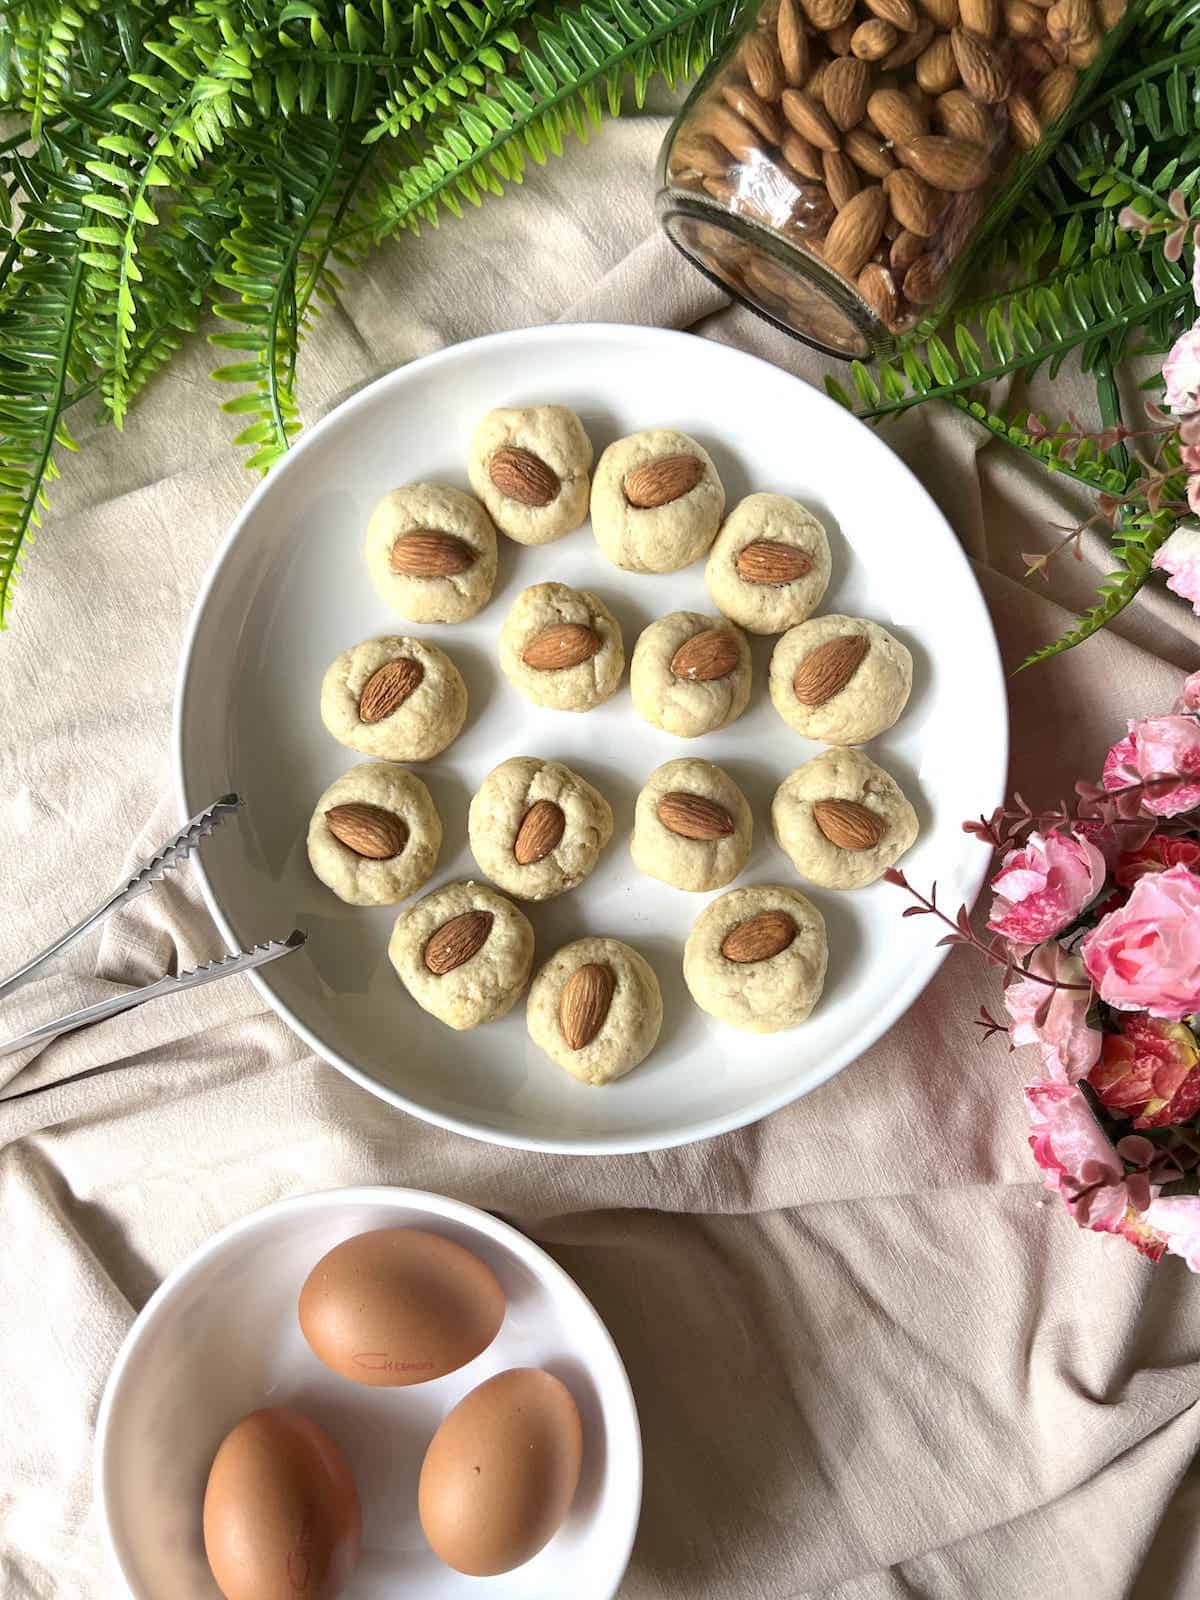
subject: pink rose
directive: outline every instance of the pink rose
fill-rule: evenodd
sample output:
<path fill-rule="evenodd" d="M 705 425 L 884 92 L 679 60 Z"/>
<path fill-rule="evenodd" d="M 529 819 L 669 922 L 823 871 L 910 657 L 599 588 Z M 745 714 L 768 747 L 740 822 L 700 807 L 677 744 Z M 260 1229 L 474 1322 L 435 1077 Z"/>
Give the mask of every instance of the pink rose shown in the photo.
<path fill-rule="evenodd" d="M 1181 1195 L 1154 1199 L 1142 1214 L 1140 1221 L 1164 1239 L 1167 1249 L 1183 1258 L 1192 1272 L 1200 1272 L 1200 1197 Z"/>
<path fill-rule="evenodd" d="M 1188 676 L 1185 680 L 1180 694 L 1173 707 L 1173 712 L 1200 712 L 1200 670 Z"/>
<path fill-rule="evenodd" d="M 1167 587 L 1191 603 L 1195 612 L 1200 615 L 1200 527 L 1178 526 L 1155 553 L 1151 564 L 1153 568 L 1168 572 Z M 1200 515 L 1200 475 L 1193 474 L 1188 480 L 1188 503 L 1193 512 Z"/>
<path fill-rule="evenodd" d="M 1128 1209 L 1140 1210 L 1150 1196 L 1144 1179 L 1134 1176 L 1135 1193 L 1131 1193 L 1123 1162 L 1096 1120 L 1082 1091 L 1068 1084 L 1048 1083 L 1026 1088 L 1025 1098 L 1031 1121 L 1030 1147 L 1048 1188 L 1060 1193 L 1069 1212 L 1079 1226 L 1102 1232 L 1119 1232 Z"/>
<path fill-rule="evenodd" d="M 1134 883 L 1148 872 L 1162 871 L 1176 865 L 1182 865 L 1200 871 L 1200 841 L 1191 838 L 1166 836 L 1156 833 L 1133 849 L 1122 852 L 1115 865 L 1114 875 L 1116 883 L 1123 888 L 1131 888 Z"/>
<path fill-rule="evenodd" d="M 1200 876 L 1179 864 L 1161 872 L 1150 873 L 1137 880 L 1126 903 L 1106 915 L 1082 940 L 1083 962 L 1102 1000 L 1117 1010 L 1147 1011 L 1153 1016 L 1176 1022 L 1200 1009 Z"/>
<path fill-rule="evenodd" d="M 1100 1031 L 1089 1026 L 1086 1019 L 1092 996 L 1090 989 L 1050 988 L 1029 978 L 1018 977 L 1005 988 L 1005 1004 L 1011 1020 L 1010 1039 L 1014 1045 L 1036 1044 L 1040 1046 L 1043 1067 L 1049 1080 L 1070 1084 L 1085 1076 L 1100 1056 L 1102 1037 Z M 1086 976 L 1080 960 L 1052 942 L 1038 949 L 1029 964 L 1030 971 L 1062 983 L 1080 983 Z"/>
<path fill-rule="evenodd" d="M 1102 777 L 1104 789 L 1113 791 L 1157 777 L 1197 777 L 1198 782 L 1178 784 L 1158 794 L 1151 792 L 1141 797 L 1141 807 L 1156 816 L 1173 816 L 1200 806 L 1200 723 L 1195 716 L 1172 714 L 1130 723 L 1128 735 L 1111 748 L 1105 760 Z"/>
<path fill-rule="evenodd" d="M 1103 855 L 1089 840 L 1056 830 L 1045 837 L 1031 832 L 1023 848 L 1009 852 L 992 883 L 994 899 L 987 927 L 1019 946 L 1034 946 L 1055 935 L 1074 921 L 1103 885 L 1106 870 Z"/>
<path fill-rule="evenodd" d="M 1183 414 L 1200 410 L 1200 323 L 1178 339 L 1166 358 L 1162 369 L 1166 388 L 1165 403 L 1175 414 Z"/>
<path fill-rule="evenodd" d="M 1132 1117 L 1135 1129 L 1168 1127 L 1189 1122 L 1200 1109 L 1200 1049 L 1195 1036 L 1186 1025 L 1149 1017 L 1139 1012 L 1123 1017 L 1120 1032 L 1104 1034 L 1101 1057 L 1087 1077 L 1101 1103 L 1117 1117 Z"/>

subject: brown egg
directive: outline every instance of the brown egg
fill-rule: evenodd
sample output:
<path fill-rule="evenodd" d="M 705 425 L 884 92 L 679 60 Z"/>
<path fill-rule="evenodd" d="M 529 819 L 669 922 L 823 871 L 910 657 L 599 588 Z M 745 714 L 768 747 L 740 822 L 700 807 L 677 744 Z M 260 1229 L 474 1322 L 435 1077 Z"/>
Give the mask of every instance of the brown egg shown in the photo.
<path fill-rule="evenodd" d="M 497 1335 L 505 1314 L 504 1292 L 491 1269 L 466 1249 L 445 1237 L 414 1229 L 390 1227 L 349 1238 L 326 1254 L 315 1266 L 303 1286 L 299 1301 L 299 1320 L 304 1336 L 317 1356 L 339 1375 L 368 1386 L 407 1386 L 450 1374 L 478 1356 Z"/>
<path fill-rule="evenodd" d="M 489 1576 L 504 1573 L 530 1560 L 554 1535 L 569 1510 L 577 1488 L 582 1455 L 582 1431 L 579 1413 L 569 1391 L 557 1378 L 539 1369 L 519 1368 L 500 1373 L 470 1392 L 444 1419 L 426 1451 L 419 1482 L 419 1513 L 423 1531 L 436 1554 L 450 1567 L 469 1576 Z"/>
<path fill-rule="evenodd" d="M 215 1580 L 226 1600 L 332 1600 L 342 1592 L 358 1559 L 361 1537 L 361 1511 L 354 1481 L 341 1450 L 316 1424 L 291 1407 L 271 1407 L 247 1415 L 224 1439 L 212 1464 L 205 1494 L 203 1520 L 205 1550 Z"/>

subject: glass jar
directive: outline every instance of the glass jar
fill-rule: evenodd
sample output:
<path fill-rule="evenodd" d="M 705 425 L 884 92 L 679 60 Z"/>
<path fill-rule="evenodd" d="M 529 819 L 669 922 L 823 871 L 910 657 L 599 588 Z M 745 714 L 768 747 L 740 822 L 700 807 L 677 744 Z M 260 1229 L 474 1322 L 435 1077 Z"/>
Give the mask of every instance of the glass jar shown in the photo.
<path fill-rule="evenodd" d="M 942 316 L 981 241 L 1000 227 L 1069 116 L 1141 9 L 1135 0 L 848 0 L 763 0 L 706 71 L 669 131 L 659 163 L 658 216 L 669 238 L 699 269 L 767 320 L 830 355 L 864 358 L 888 352 L 901 335 Z"/>

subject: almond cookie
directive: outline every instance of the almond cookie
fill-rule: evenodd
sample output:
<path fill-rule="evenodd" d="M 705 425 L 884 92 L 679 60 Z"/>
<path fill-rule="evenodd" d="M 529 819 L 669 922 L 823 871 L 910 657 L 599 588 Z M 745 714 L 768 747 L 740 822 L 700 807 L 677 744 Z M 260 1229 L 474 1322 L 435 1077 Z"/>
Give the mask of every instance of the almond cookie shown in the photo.
<path fill-rule="evenodd" d="M 661 1030 L 663 1010 L 659 983 L 649 964 L 630 946 L 612 938 L 587 937 L 563 946 L 538 972 L 531 986 L 527 1006 L 527 1026 L 533 1042 L 570 1075 L 595 1087 L 627 1074 L 649 1054 Z"/>
<path fill-rule="evenodd" d="M 836 745 L 862 744 L 894 725 L 909 699 L 912 680 L 912 659 L 909 650 L 881 626 L 868 620 L 827 614 L 790 629 L 774 646 L 769 675 L 770 693 L 775 709 L 792 728 L 808 738 Z"/>
<path fill-rule="evenodd" d="M 619 624 L 597 596 L 552 581 L 532 586 L 518 595 L 499 635 L 500 664 L 506 675 L 534 704 L 558 710 L 587 711 L 607 700 L 617 688 L 624 668 L 624 650 Z"/>
<path fill-rule="evenodd" d="M 347 904 L 380 905 L 400 902 L 423 885 L 434 871 L 442 840 L 442 823 L 423 781 L 400 766 L 371 761 L 354 767 L 329 787 L 320 798 L 308 829 L 307 846 L 310 862 L 318 878 Z"/>
<path fill-rule="evenodd" d="M 529 546 L 546 544 L 581 526 L 588 514 L 590 470 L 594 449 L 576 413 L 558 404 L 522 408 L 499 408 L 488 413 L 475 428 L 469 451 L 468 472 L 472 487 L 499 529 L 515 541 Z"/>
<path fill-rule="evenodd" d="M 801 876 L 814 883 L 833 889 L 854 889 L 873 883 L 909 849 L 919 833 L 916 813 L 892 776 L 857 750 L 834 748 L 796 768 L 779 786 L 771 806 L 775 838 Z"/>
<path fill-rule="evenodd" d="M 534 933 L 528 919 L 511 902 L 484 884 L 462 882 L 443 886 L 398 915 L 388 947 L 389 959 L 413 999 L 425 1010 L 452 1029 L 465 1030 L 506 1015 L 526 986 L 532 964 Z"/>
<path fill-rule="evenodd" d="M 710 596 L 722 613 L 754 634 L 776 634 L 806 619 L 820 603 L 830 580 L 831 560 L 826 530 L 817 518 L 795 500 L 778 494 L 756 493 L 742 500 L 726 520 L 710 552 L 704 573 Z"/>
<path fill-rule="evenodd" d="M 631 660 L 630 685 L 634 709 L 649 723 L 679 737 L 694 738 L 726 726 L 743 713 L 751 693 L 752 666 L 748 642 L 741 630 L 724 620 L 681 610 L 650 624 L 640 635 Z"/>
<path fill-rule="evenodd" d="M 468 827 L 471 849 L 482 871 L 508 893 L 527 900 L 547 900 L 576 886 L 588 876 L 612 834 L 613 820 L 610 806 L 598 790 L 564 764 L 521 755 L 502 762 L 486 778 L 470 804 Z"/>
<path fill-rule="evenodd" d="M 693 757 L 669 761 L 654 771 L 637 799 L 631 848 L 634 863 L 643 873 L 683 890 L 702 892 L 720 888 L 732 881 L 745 867 L 751 848 L 753 825 L 751 809 L 735 782 L 718 766 Z"/>
<path fill-rule="evenodd" d="M 419 483 L 388 492 L 374 509 L 367 528 L 365 555 L 370 579 L 385 602 L 402 617 L 419 622 L 459 622 L 476 614 L 491 597 L 497 566 L 496 532 L 486 511 L 474 497 L 443 485 Z"/>
<path fill-rule="evenodd" d="M 710 456 L 694 439 L 671 429 L 655 427 L 613 442 L 603 453 L 597 465 L 591 492 L 592 529 L 603 554 L 617 566 L 630 571 L 660 573 L 675 571 L 699 559 L 712 544 L 724 510 L 725 493 Z"/>
<path fill-rule="evenodd" d="M 827 942 L 824 921 L 816 907 L 799 891 L 779 884 L 734 889 L 710 904 L 699 916 L 686 942 L 683 963 L 685 981 L 697 1006 L 726 1024 L 755 1033 L 770 1033 L 792 1028 L 807 1019 L 822 993 L 827 961 Z"/>
<path fill-rule="evenodd" d="M 467 689 L 453 661 L 439 648 L 418 638 L 388 636 L 365 641 L 340 654 L 327 670 L 322 684 L 320 708 L 325 728 L 342 743 L 366 755 L 396 761 L 426 761 L 444 750 L 461 731 L 467 712 Z"/>

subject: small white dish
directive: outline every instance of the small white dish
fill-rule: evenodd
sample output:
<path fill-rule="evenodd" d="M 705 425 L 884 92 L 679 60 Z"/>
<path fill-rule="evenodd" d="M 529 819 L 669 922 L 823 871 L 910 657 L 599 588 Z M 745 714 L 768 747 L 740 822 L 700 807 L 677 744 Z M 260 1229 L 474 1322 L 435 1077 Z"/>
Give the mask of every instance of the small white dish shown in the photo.
<path fill-rule="evenodd" d="M 871 1045 L 915 1000 L 944 959 L 929 924 L 901 923 L 904 896 L 885 883 L 841 895 L 803 885 L 771 837 L 770 800 L 781 779 L 821 749 L 783 724 L 766 692 L 771 639 L 753 640 L 754 685 L 749 710 L 725 730 L 684 741 L 645 724 L 632 709 L 627 677 L 611 700 L 584 716 L 534 708 L 500 672 L 495 651 L 499 628 L 519 591 L 548 578 L 596 591 L 622 623 L 627 657 L 647 623 L 677 609 L 714 613 L 700 563 L 663 577 L 622 572 L 603 559 L 587 526 L 546 547 L 523 548 L 502 537 L 495 596 L 474 619 L 449 627 L 410 624 L 390 613 L 371 587 L 361 550 L 369 511 L 386 490 L 417 479 L 468 487 L 465 466 L 472 428 L 489 407 L 558 401 L 578 411 L 598 452 L 621 434 L 663 423 L 692 434 L 714 457 L 731 505 L 755 489 L 789 493 L 814 509 L 829 529 L 835 569 L 821 609 L 879 620 L 912 649 L 914 694 L 898 724 L 866 750 L 895 776 L 917 807 L 922 833 L 902 865 L 918 885 L 936 880 L 947 908 L 974 901 L 990 856 L 960 823 L 1001 803 L 1007 762 L 1007 702 L 988 612 L 960 545 L 929 495 L 881 439 L 819 391 L 740 351 L 689 335 L 638 327 L 587 325 L 528 329 L 484 338 L 413 362 L 358 393 L 305 434 L 249 500 L 218 554 L 194 613 L 181 661 L 175 724 L 177 793 L 184 817 L 233 788 L 247 799 L 245 814 L 203 845 L 201 879 L 216 923 L 233 949 L 299 925 L 310 935 L 305 950 L 251 975 L 262 995 L 313 1050 L 388 1103 L 459 1132 L 506 1145 L 587 1154 L 648 1150 L 699 1140 L 750 1123 L 817 1087 Z M 465 839 L 468 801 L 495 764 L 518 753 L 562 760 L 583 773 L 613 804 L 616 831 L 596 870 L 576 891 L 527 909 L 537 937 L 536 963 L 587 932 L 631 942 L 655 967 L 666 1002 L 662 1036 L 648 1060 L 602 1090 L 575 1082 L 531 1044 L 521 1003 L 502 1021 L 456 1034 L 418 1008 L 396 978 L 385 952 L 397 909 L 345 906 L 311 873 L 304 842 L 311 812 L 323 789 L 360 759 L 325 732 L 319 713 L 320 682 L 330 660 L 357 641 L 383 633 L 418 633 L 450 652 L 466 679 L 471 701 L 464 732 L 437 761 L 417 765 L 446 824 L 442 856 L 428 888 L 480 874 Z M 655 766 L 684 754 L 722 764 L 747 795 L 755 817 L 754 851 L 738 885 L 782 881 L 807 891 L 827 920 L 830 954 L 826 991 L 808 1023 L 789 1032 L 754 1037 L 720 1025 L 693 1005 L 681 978 L 684 939 L 711 896 L 684 893 L 639 874 L 628 853 L 635 796 Z"/>
<path fill-rule="evenodd" d="M 294 1404 L 327 1431 L 345 1452 L 357 1483 L 364 1516 L 362 1557 L 343 1600 L 447 1600 L 486 1592 L 490 1600 L 607 1600 L 618 1592 L 638 1523 L 642 1477 L 641 1439 L 633 1396 L 617 1349 L 595 1310 L 563 1270 L 540 1247 L 489 1214 L 437 1194 L 400 1188 L 360 1187 L 301 1196 L 268 1206 L 222 1230 L 172 1272 L 142 1309 L 119 1353 L 100 1404 L 94 1452 L 95 1493 L 111 1556 L 133 1600 L 221 1600 L 202 1548 L 202 1505 L 209 1468 L 222 1437 L 247 1413 L 267 1405 Z M 567 1384 L 581 1412 L 584 1442 L 581 1483 L 567 1520 L 534 1560 L 502 1577 L 471 1580 L 444 1566 L 426 1545 L 417 1517 L 417 1482 L 425 1448 L 441 1420 L 464 1395 L 495 1373 L 516 1366 L 544 1367 Z M 296 1306 L 303 1279 L 324 1253 L 343 1240 L 372 1228 L 407 1225 L 440 1233 L 469 1249 L 495 1271 L 508 1300 L 505 1321 L 492 1345 L 467 1366 L 443 1378 L 401 1389 L 366 1388 L 339 1377 L 318 1360 L 301 1335 Z"/>

